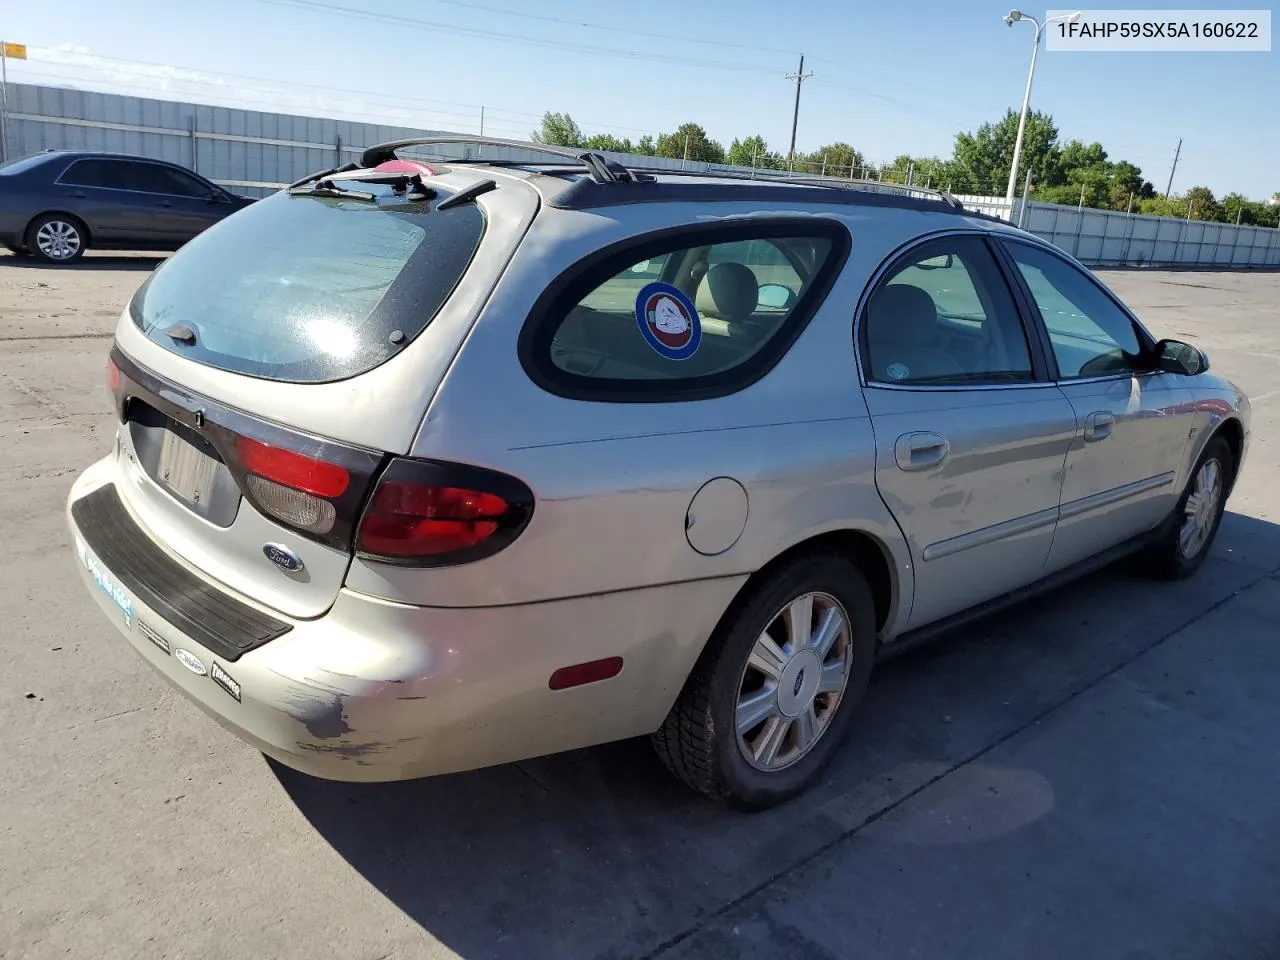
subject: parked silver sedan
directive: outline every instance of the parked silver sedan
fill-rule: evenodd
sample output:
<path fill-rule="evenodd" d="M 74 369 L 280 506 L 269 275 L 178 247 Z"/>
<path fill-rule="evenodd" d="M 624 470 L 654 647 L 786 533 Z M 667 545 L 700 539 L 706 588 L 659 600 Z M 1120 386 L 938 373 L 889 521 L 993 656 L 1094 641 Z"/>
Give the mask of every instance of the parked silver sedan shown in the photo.
<path fill-rule="evenodd" d="M 77 478 L 67 507 L 80 567 L 94 598 L 136 651 L 208 714 L 270 757 L 323 778 L 378 781 L 447 773 L 646 734 L 675 775 L 705 795 L 754 809 L 779 802 L 811 784 L 846 735 L 877 660 L 954 625 L 1132 553 L 1160 577 L 1187 577 L 1205 560 L 1249 443 L 1249 402 L 1192 345 L 1155 338 L 1092 273 L 1051 245 L 926 190 L 630 171 L 595 154 L 549 154 L 551 162 L 414 161 L 402 143 L 369 148 L 361 163 L 310 177 L 206 230 L 148 277 L 120 319 L 107 374 L 120 424 L 112 451 Z"/>

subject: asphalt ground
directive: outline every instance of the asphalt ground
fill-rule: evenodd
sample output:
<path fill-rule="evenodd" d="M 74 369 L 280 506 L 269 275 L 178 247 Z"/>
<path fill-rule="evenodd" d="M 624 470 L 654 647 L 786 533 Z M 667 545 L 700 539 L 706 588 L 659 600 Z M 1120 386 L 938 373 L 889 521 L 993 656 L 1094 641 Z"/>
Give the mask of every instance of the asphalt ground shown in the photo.
<path fill-rule="evenodd" d="M 109 449 L 113 429 L 102 368 L 118 311 L 155 262 L 142 256 L 90 256 L 77 268 L 49 269 L 0 255 L 0 729 L 0 956 L 18 958 L 514 958 L 1078 958 L 1280 958 L 1280 494 L 1276 424 L 1280 414 L 1280 274 L 1113 272 L 1103 276 L 1159 334 L 1194 340 L 1254 399 L 1253 447 L 1208 563 L 1187 583 L 1151 583 L 1121 565 L 882 666 L 849 743 L 813 792 L 781 809 L 753 816 L 730 813 L 691 796 L 662 770 L 644 742 L 629 742 L 467 774 L 399 784 L 356 786 L 317 781 L 276 766 L 204 717 L 159 679 L 117 638 L 79 581 L 62 513 L 74 474 Z"/>

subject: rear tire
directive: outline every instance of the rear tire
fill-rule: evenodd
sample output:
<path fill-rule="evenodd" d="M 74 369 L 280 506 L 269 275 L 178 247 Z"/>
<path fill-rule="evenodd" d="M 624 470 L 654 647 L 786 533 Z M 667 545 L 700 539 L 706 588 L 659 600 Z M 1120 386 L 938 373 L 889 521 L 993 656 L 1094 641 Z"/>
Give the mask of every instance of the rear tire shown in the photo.
<path fill-rule="evenodd" d="M 836 751 L 867 688 L 875 656 L 876 628 L 872 591 L 860 569 L 843 554 L 824 552 L 799 557 L 769 574 L 736 603 L 714 633 L 666 720 L 652 738 L 656 751 L 670 771 L 692 789 L 712 799 L 746 809 L 764 809 L 797 795 L 818 777 Z"/>
<path fill-rule="evenodd" d="M 1187 484 L 1172 513 L 1160 528 L 1155 541 L 1143 556 L 1145 570 L 1153 576 L 1173 580 L 1186 578 L 1196 572 L 1208 554 L 1214 540 L 1224 512 L 1227 495 L 1234 473 L 1234 460 L 1229 445 L 1220 437 L 1215 437 L 1208 444 L 1196 463 Z"/>
<path fill-rule="evenodd" d="M 88 247 L 88 232 L 83 222 L 70 215 L 56 213 L 40 215 L 29 225 L 26 235 L 26 245 L 31 255 L 45 263 L 63 265 L 78 261 Z"/>

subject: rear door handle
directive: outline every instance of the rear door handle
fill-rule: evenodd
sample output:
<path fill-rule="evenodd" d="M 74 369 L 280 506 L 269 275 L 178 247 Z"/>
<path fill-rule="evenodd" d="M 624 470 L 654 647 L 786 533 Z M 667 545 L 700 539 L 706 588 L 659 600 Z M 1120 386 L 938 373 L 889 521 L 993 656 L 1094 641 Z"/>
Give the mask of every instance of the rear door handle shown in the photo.
<path fill-rule="evenodd" d="M 1085 419 L 1084 434 L 1085 442 L 1092 442 L 1104 439 L 1111 435 L 1112 429 L 1116 421 L 1114 415 L 1108 412 L 1101 411 L 1092 413 Z"/>
<path fill-rule="evenodd" d="M 900 469 L 910 472 L 927 469 L 943 462 L 949 453 L 949 442 L 942 436 L 929 432 L 915 432 L 901 435 L 895 443 L 895 459 Z"/>

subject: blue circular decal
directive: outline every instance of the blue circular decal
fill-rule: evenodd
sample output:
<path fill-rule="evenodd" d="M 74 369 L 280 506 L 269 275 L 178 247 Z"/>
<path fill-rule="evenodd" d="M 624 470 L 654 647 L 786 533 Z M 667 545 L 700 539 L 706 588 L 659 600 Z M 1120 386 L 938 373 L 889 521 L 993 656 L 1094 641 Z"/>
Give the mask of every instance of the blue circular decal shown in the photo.
<path fill-rule="evenodd" d="M 694 305 L 684 293 L 672 285 L 662 282 L 654 282 L 643 287 L 636 298 L 635 311 L 640 332 L 650 347 L 662 356 L 675 361 L 690 358 L 699 349 L 701 337 L 700 321 Z"/>

